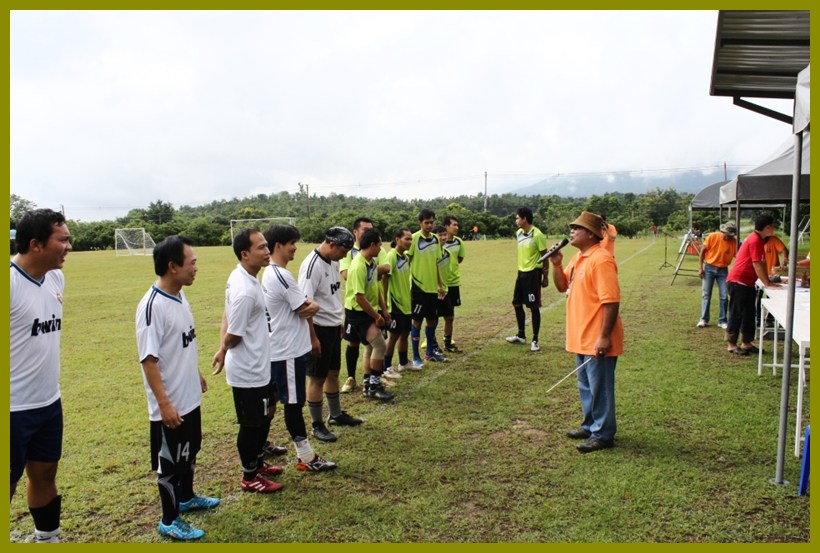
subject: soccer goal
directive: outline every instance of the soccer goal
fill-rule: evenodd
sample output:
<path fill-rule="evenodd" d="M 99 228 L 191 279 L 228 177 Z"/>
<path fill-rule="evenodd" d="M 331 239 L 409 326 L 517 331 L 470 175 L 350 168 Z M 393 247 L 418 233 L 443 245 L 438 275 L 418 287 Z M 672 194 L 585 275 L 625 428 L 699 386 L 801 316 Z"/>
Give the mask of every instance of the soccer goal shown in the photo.
<path fill-rule="evenodd" d="M 235 233 L 245 228 L 256 228 L 263 232 L 269 228 L 273 224 L 278 223 L 295 225 L 296 218 L 292 217 L 276 217 L 272 218 L 246 219 L 230 220 L 231 242 L 236 234 Z"/>
<path fill-rule="evenodd" d="M 149 233 L 143 228 L 119 228 L 115 230 L 114 242 L 115 240 L 115 251 L 117 256 L 134 255 L 150 255 L 152 254 L 155 243 Z"/>

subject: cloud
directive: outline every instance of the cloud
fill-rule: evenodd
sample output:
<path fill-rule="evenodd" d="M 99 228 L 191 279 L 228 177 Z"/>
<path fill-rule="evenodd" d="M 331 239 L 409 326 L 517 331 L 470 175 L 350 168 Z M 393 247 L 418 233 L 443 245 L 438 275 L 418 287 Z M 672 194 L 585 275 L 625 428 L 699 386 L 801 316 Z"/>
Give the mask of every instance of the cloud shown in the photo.
<path fill-rule="evenodd" d="M 494 187 L 531 184 L 555 173 L 607 172 L 759 162 L 789 134 L 787 126 L 731 105 L 731 100 L 708 96 L 717 12 L 17 12 L 11 12 L 11 191 L 42 205 L 65 204 L 87 219 L 118 216 L 159 199 L 179 205 L 286 190 L 296 192 L 298 182 L 308 183 L 312 192 L 415 198 L 483 192 L 485 170 Z"/>

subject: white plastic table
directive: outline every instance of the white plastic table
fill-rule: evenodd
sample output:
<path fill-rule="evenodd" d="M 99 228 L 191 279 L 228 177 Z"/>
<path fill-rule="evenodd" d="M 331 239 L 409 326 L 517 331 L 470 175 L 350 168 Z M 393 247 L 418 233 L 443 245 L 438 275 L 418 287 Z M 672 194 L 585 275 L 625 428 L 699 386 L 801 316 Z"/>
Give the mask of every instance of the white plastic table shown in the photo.
<path fill-rule="evenodd" d="M 761 300 L 760 333 L 761 341 L 758 362 L 758 376 L 762 375 L 762 367 L 767 366 L 772 366 L 773 374 L 777 374 L 777 368 L 783 366 L 784 362 L 778 362 L 778 329 L 785 326 L 787 315 L 788 287 L 784 286 L 776 288 L 763 288 L 766 297 Z M 799 382 L 797 394 L 795 441 L 795 456 L 799 457 L 802 434 L 802 412 L 803 394 L 806 383 L 806 370 L 808 363 L 807 351 L 810 347 L 810 289 L 797 287 L 795 291 L 794 314 L 794 327 L 792 331 L 792 337 L 798 348 L 799 354 Z M 775 321 L 773 332 L 772 363 L 764 363 L 762 341 L 767 313 L 771 314 Z"/>

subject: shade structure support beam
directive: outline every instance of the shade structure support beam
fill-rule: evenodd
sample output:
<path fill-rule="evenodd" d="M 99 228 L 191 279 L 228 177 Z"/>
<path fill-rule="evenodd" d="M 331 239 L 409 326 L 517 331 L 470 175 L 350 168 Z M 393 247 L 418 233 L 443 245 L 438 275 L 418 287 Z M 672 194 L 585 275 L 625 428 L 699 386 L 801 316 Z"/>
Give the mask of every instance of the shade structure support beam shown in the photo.
<path fill-rule="evenodd" d="M 793 124 L 793 117 L 751 102 L 750 102 L 739 97 L 734 97 L 733 100 L 734 105 L 741 107 L 791 125 Z"/>

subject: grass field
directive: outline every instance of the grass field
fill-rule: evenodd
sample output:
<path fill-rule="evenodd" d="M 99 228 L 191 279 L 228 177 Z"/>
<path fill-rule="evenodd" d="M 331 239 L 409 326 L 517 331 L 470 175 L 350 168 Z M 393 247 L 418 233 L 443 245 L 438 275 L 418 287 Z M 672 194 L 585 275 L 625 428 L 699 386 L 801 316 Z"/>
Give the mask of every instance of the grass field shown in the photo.
<path fill-rule="evenodd" d="M 404 375 L 394 404 L 377 404 L 355 395 L 343 395 L 343 409 L 366 420 L 359 428 L 338 428 L 339 441 L 330 445 L 312 440 L 319 453 L 340 465 L 334 473 L 306 474 L 295 471 L 290 453 L 281 492 L 267 496 L 241 492 L 232 398 L 223 376 L 210 376 L 209 362 L 217 346 L 225 280 L 236 262 L 229 247 L 199 248 L 197 281 L 186 291 L 195 313 L 201 369 L 211 385 L 202 404 L 204 440 L 195 482 L 198 492 L 223 498 L 218 510 L 186 517 L 207 532 L 203 541 L 218 542 L 808 542 L 810 538 L 810 496 L 796 497 L 800 465 L 793 455 L 793 419 L 789 425 L 785 477 L 792 485 L 773 486 L 781 377 L 757 376 L 756 358 L 727 355 L 719 328 L 696 329 L 700 303 L 700 280 L 680 275 L 671 287 L 672 269 L 658 269 L 664 260 L 664 242 L 647 238 L 617 241 L 626 345 L 616 371 L 618 428 L 614 449 L 581 456 L 563 433 L 580 423 L 580 407 L 573 377 L 546 396 L 545 391 L 573 368 L 573 356 L 564 351 L 564 300 L 551 286 L 544 292 L 540 353 L 504 341 L 516 328 L 510 301 L 516 262 L 513 240 L 468 243 L 462 270 L 462 307 L 457 310 L 455 340 L 465 352 L 440 365 Z M 113 252 L 71 253 L 65 267 L 67 281 L 63 333 L 62 389 L 65 412 L 65 446 L 58 481 L 63 498 L 63 538 L 69 542 L 162 542 L 155 529 L 160 513 L 155 474 L 150 471 L 147 412 L 134 335 L 134 310 L 154 277 L 150 258 L 114 256 Z M 26 541 L 33 529 L 20 484 L 10 510 L 10 541 Z M 284 422 L 278 410 L 271 434 L 286 445 Z M 295 273 L 311 246 L 302 244 L 290 269 Z M 669 242 L 669 263 L 674 263 L 678 244 Z"/>

